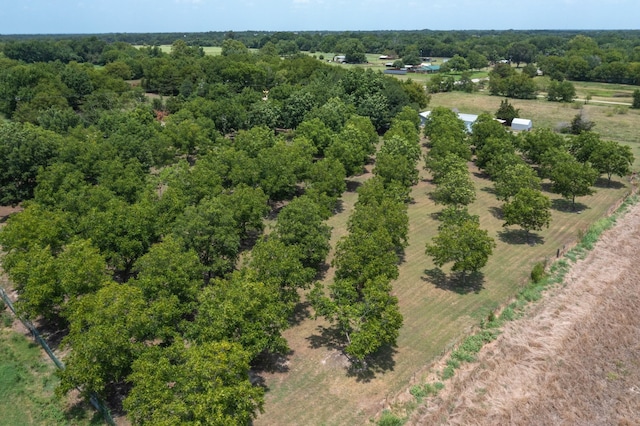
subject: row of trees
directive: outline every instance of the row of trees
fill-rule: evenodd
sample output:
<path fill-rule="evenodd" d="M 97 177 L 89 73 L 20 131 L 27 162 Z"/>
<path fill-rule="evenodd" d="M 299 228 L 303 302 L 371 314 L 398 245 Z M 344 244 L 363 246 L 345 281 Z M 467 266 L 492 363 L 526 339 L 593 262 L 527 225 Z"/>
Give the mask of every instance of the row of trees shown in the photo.
<path fill-rule="evenodd" d="M 328 286 L 328 295 L 321 284 L 317 284 L 310 296 L 317 314 L 325 317 L 334 324 L 346 341 L 344 352 L 358 366 L 365 366 L 367 358 L 379 350 L 382 346 L 395 344 L 402 321 L 397 298 L 391 295 L 392 288 L 391 281 L 398 277 L 399 255 L 407 245 L 408 229 L 407 203 L 411 186 L 417 183 L 418 175 L 416 165 L 421 153 L 419 141 L 419 117 L 415 111 L 406 109 L 393 120 L 391 128 L 385 134 L 383 143 L 376 157 L 374 177 L 366 181 L 358 190 L 358 200 L 348 222 L 348 234 L 338 242 L 333 265 L 336 269 L 333 283 Z"/>
<path fill-rule="evenodd" d="M 3 203 L 22 204 L 24 211 L 10 218 L 0 234 L 0 243 L 6 252 L 2 262 L 19 295 L 18 308 L 28 318 L 42 318 L 67 335 L 62 343 L 70 348 L 58 393 L 76 388 L 108 398 L 119 396 L 135 424 L 206 422 L 245 424 L 262 408 L 264 390 L 250 383 L 249 372 L 265 354 L 286 354 L 289 346 L 281 334 L 290 324 L 301 293 L 313 283 L 328 254 L 330 230 L 323 222 L 332 215 L 345 188 L 345 176 L 360 173 L 378 143 L 378 131 L 390 127 L 394 112 L 418 122 L 416 109 L 428 101 L 423 89 L 413 82 L 405 83 L 371 72 L 342 70 L 305 56 L 284 59 L 262 52 L 251 54 L 242 43 L 229 40 L 221 57 L 203 57 L 198 50 L 177 42 L 168 56 L 149 48 L 140 52 L 141 75 L 151 89 L 157 64 L 171 76 L 179 69 L 184 80 L 154 80 L 180 86 L 176 97 L 150 103 L 140 88 L 125 82 L 130 50 L 123 46 L 105 67 L 97 69 L 79 63 L 2 61 L 0 85 L 7 94 L 3 111 L 11 120 L 0 124 L 0 193 Z M 397 312 L 388 282 L 375 291 L 386 291 L 391 312 Z M 375 333 L 359 338 L 361 347 L 378 345 Z M 268 233 L 264 230 L 265 217 L 270 214 L 277 220 Z M 389 154 L 386 168 L 391 172 L 400 160 Z M 399 142 L 407 125 L 393 126 Z M 262 76 L 247 86 L 245 78 L 255 72 Z M 396 333 L 402 319 L 398 322 L 388 333 Z M 291 131 L 275 132 L 281 125 Z"/>
<path fill-rule="evenodd" d="M 432 257 L 435 264 L 439 267 L 452 262 L 451 271 L 462 273 L 462 282 L 464 283 L 467 272 L 475 272 L 485 266 L 496 244 L 486 230 L 481 229 L 478 216 L 469 214 L 467 208 L 476 198 L 475 188 L 466 163 L 471 159 L 471 152 L 464 123 L 450 110 L 443 108 L 435 108 L 431 113 L 425 125 L 424 132 L 429 139 L 429 150 L 426 156 L 425 168 L 431 172 L 433 180 L 436 186 L 431 195 L 437 204 L 442 204 L 446 207 L 439 215 L 440 224 L 438 228 L 438 233 L 426 247 L 426 254 Z"/>
<path fill-rule="evenodd" d="M 466 207 L 475 200 L 475 188 L 468 174 L 467 162 L 472 158 L 472 148 L 475 152 L 475 164 L 494 181 L 496 197 L 503 202 L 501 212 L 505 227 L 516 225 L 522 228 L 528 242 L 531 230 L 538 231 L 550 225 L 552 201 L 541 190 L 542 179 L 550 179 L 552 190 L 570 201 L 573 211 L 576 206 L 576 197 L 592 194 L 594 184 L 599 176 L 605 175 L 609 185 L 613 174 L 622 177 L 628 175 L 634 160 L 630 147 L 611 141 L 603 141 L 597 133 L 585 131 L 569 138 L 546 129 L 540 129 L 515 136 L 488 114 L 482 114 L 474 124 L 472 133 L 468 138 L 463 124 L 450 110 L 435 108 L 425 124 L 425 134 L 429 139 L 430 148 L 425 159 L 425 168 L 430 171 L 436 187 L 431 196 L 435 202 L 447 206 L 439 215 L 442 222 L 437 236 L 427 245 L 426 252 L 438 267 L 453 261 L 452 270 L 462 272 L 463 279 L 467 271 L 476 271 L 485 265 L 494 245 L 493 240 L 479 228 L 478 217 L 469 214 Z M 498 113 L 505 113 L 510 109 L 506 100 Z"/>
<path fill-rule="evenodd" d="M 637 45 L 638 32 L 634 30 L 600 31 L 511 31 L 438 31 L 423 30 L 419 31 L 369 31 L 347 32 L 310 31 L 296 32 L 266 32 L 262 31 L 189 33 L 101 34 L 89 37 L 77 35 L 51 35 L 46 37 L 34 35 L 3 35 L 0 39 L 14 56 L 27 51 L 55 50 L 46 44 L 55 46 L 59 51 L 68 51 L 81 58 L 88 53 L 99 54 L 107 45 L 119 42 L 138 45 L 168 45 L 179 39 L 184 40 L 187 44 L 197 46 L 221 46 L 224 41 L 230 39 L 239 41 L 251 48 L 259 49 L 268 44 L 279 46 L 284 50 L 328 52 L 344 52 L 339 45 L 346 40 L 353 40 L 361 44 L 366 53 L 394 53 L 397 57 L 418 56 L 451 57 L 457 55 L 467 58 L 472 51 L 482 55 L 493 62 L 506 58 L 518 64 L 532 62 L 541 56 L 566 57 L 570 59 L 577 54 L 583 52 L 607 63 L 619 61 L 630 62 L 640 61 Z"/>

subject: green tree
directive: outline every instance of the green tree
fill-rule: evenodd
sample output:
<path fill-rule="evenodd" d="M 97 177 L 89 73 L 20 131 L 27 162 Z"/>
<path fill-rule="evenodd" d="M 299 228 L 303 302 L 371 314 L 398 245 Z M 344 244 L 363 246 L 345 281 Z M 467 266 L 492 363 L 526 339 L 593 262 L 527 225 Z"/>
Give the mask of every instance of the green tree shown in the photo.
<path fill-rule="evenodd" d="M 570 129 L 571 134 L 578 135 L 583 132 L 592 130 L 595 125 L 595 123 L 589 119 L 583 109 L 581 109 L 580 112 L 575 115 L 571 122 Z"/>
<path fill-rule="evenodd" d="M 594 151 L 601 147 L 603 143 L 598 133 L 589 131 L 585 131 L 571 138 L 568 148 L 569 151 L 579 162 L 584 163 L 589 161 Z"/>
<path fill-rule="evenodd" d="M 528 63 L 522 68 L 522 72 L 528 76 L 532 78 L 537 76 L 538 72 L 538 68 L 533 64 L 532 63 Z"/>
<path fill-rule="evenodd" d="M 317 150 L 319 155 L 323 155 L 326 148 L 330 145 L 335 134 L 323 121 L 318 118 L 310 118 L 300 123 L 295 132 L 296 136 L 305 137 L 311 141 Z"/>
<path fill-rule="evenodd" d="M 588 162 L 583 164 L 572 158 L 556 163 L 551 172 L 551 180 L 553 184 L 553 191 L 560 194 L 565 198 L 570 199 L 572 203 L 572 210 L 575 210 L 575 198 L 578 196 L 584 196 L 592 194 L 595 191 L 591 189 L 598 176 L 598 171 L 593 168 Z"/>
<path fill-rule="evenodd" d="M 640 107 L 640 89 L 635 89 L 633 93 L 633 97 L 632 108 L 637 109 L 639 109 Z"/>
<path fill-rule="evenodd" d="M 295 245 L 287 245 L 276 237 L 262 237 L 252 249 L 249 267 L 255 271 L 260 280 L 279 289 L 283 301 L 287 303 L 298 303 L 300 296 L 297 290 L 308 288 L 316 275 L 316 269 L 304 266 L 302 262 L 303 256 L 299 247 Z"/>
<path fill-rule="evenodd" d="M 537 51 L 536 46 L 529 42 L 514 42 L 509 46 L 508 53 L 509 57 L 512 62 L 516 62 L 516 66 L 519 67 L 521 62 L 532 63 Z"/>
<path fill-rule="evenodd" d="M 170 347 L 153 346 L 146 348 L 139 358 L 133 363 L 131 374 L 126 378 L 132 387 L 123 404 L 134 424 L 145 425 L 203 424 L 239 426 L 251 423 L 258 411 L 262 412 L 264 389 L 258 386 L 253 386 L 249 380 L 250 356 L 239 344 L 222 341 L 197 344 L 178 341 Z"/>
<path fill-rule="evenodd" d="M 502 120 L 505 120 L 507 125 L 510 126 L 514 118 L 518 118 L 520 110 L 515 108 L 506 98 L 501 103 L 499 108 L 497 112 L 495 113 L 495 117 Z"/>
<path fill-rule="evenodd" d="M 392 236 L 386 229 L 379 227 L 373 232 L 358 229 L 346 236 L 338 242 L 335 257 L 332 264 L 336 269 L 336 279 L 347 279 L 362 285 L 368 280 L 372 280 L 384 276 L 391 280 L 397 278 L 398 274 L 397 262 L 398 258 Z"/>
<path fill-rule="evenodd" d="M 541 164 L 542 158 L 548 151 L 554 148 L 564 150 L 566 143 L 565 139 L 560 135 L 547 128 L 539 128 L 529 132 L 520 133 L 517 143 L 520 150 L 523 154 L 526 160 L 533 164 Z"/>
<path fill-rule="evenodd" d="M 610 186 L 612 175 L 616 175 L 622 178 L 630 173 L 634 160 L 634 156 L 631 148 L 627 145 L 622 145 L 614 141 L 605 141 L 594 150 L 590 155 L 589 160 L 594 168 L 601 174 L 606 174 L 608 179 L 608 186 Z"/>
<path fill-rule="evenodd" d="M 158 316 L 163 315 L 170 321 L 165 321 L 157 326 L 170 326 L 175 327 L 181 316 L 191 313 L 195 307 L 195 303 L 199 290 L 204 285 L 203 276 L 204 268 L 200 263 L 197 253 L 192 250 L 185 250 L 182 242 L 170 235 L 161 242 L 153 245 L 148 252 L 135 262 L 133 269 L 137 272 L 136 278 L 131 283 L 142 290 L 143 296 L 148 303 L 152 304 L 158 301 L 168 300 L 175 298 L 179 305 L 177 317 L 172 317 L 165 312 L 158 312 Z"/>
<path fill-rule="evenodd" d="M 185 243 L 186 248 L 195 250 L 199 257 L 201 263 L 209 269 L 209 276 L 221 274 L 230 271 L 236 262 L 240 247 L 240 231 L 233 216 L 233 212 L 229 210 L 224 202 L 218 198 L 205 197 L 197 206 L 188 206 L 182 215 L 177 218 L 173 228 L 174 235 Z"/>
<path fill-rule="evenodd" d="M 54 161 L 63 142 L 60 136 L 52 132 L 43 130 L 29 124 L 6 122 L 0 124 L 0 204 L 7 205 L 7 204 L 16 205 L 22 201 L 33 197 L 33 192 L 37 184 L 36 179 L 39 168 L 45 167 Z"/>
<path fill-rule="evenodd" d="M 359 39 L 355 38 L 346 38 L 341 40 L 336 46 L 336 52 L 344 53 L 346 62 L 351 63 L 363 63 L 367 62 L 366 56 L 365 54 L 366 50 L 363 44 Z"/>
<path fill-rule="evenodd" d="M 324 223 L 322 208 L 309 197 L 301 195 L 293 200 L 285 207 L 279 213 L 274 232 L 283 243 L 299 247 L 302 256 L 301 260 L 305 266 L 316 268 L 324 261 L 330 249 L 329 242 L 331 228 Z"/>
<path fill-rule="evenodd" d="M 471 143 L 477 151 L 482 148 L 486 140 L 490 138 L 506 139 L 510 137 L 508 132 L 504 126 L 487 113 L 479 114 L 477 120 L 472 124 Z"/>
<path fill-rule="evenodd" d="M 121 384 L 131 372 L 131 365 L 145 347 L 145 339 L 149 332 L 149 322 L 146 303 L 141 290 L 133 286 L 117 284 L 113 282 L 94 293 L 87 295 L 79 300 L 67 317 L 69 321 L 69 333 L 63 340 L 63 345 L 71 347 L 71 351 L 65 358 L 66 369 L 58 371 L 61 379 L 57 392 L 64 394 L 79 387 L 83 396 L 88 396 L 93 392 L 103 397 L 107 396 L 111 387 Z"/>
<path fill-rule="evenodd" d="M 464 171 L 455 169 L 443 177 L 431 194 L 433 199 L 437 204 L 441 204 L 453 206 L 457 208 L 471 204 L 475 200 L 476 196 L 475 188 L 467 170 Z"/>
<path fill-rule="evenodd" d="M 443 66 L 445 66 L 452 71 L 456 72 L 460 72 L 468 70 L 470 68 L 469 64 L 466 59 L 458 55 L 455 55 L 447 61 Z"/>
<path fill-rule="evenodd" d="M 476 151 L 476 164 L 479 168 L 484 169 L 497 158 L 509 155 L 515 155 L 515 148 L 511 140 L 511 138 L 507 137 L 498 138 L 490 137 L 483 143 L 482 148 Z"/>
<path fill-rule="evenodd" d="M 521 188 L 515 195 L 512 200 L 507 202 L 502 206 L 503 216 L 505 222 L 503 226 L 517 225 L 524 229 L 529 240 L 530 230 L 540 230 L 544 227 L 548 227 L 551 219 L 551 210 L 550 212 L 551 203 L 548 197 L 538 190 L 530 188 Z"/>
<path fill-rule="evenodd" d="M 516 195 L 522 189 L 528 189 L 539 190 L 541 187 L 541 180 L 537 175 L 534 169 L 524 162 L 520 162 L 515 164 L 506 166 L 500 170 L 494 178 L 495 191 L 497 199 L 507 201 Z"/>
<path fill-rule="evenodd" d="M 228 279 L 216 279 L 199 294 L 198 307 L 191 334 L 194 340 L 200 343 L 220 341 L 224 340 L 240 344 L 249 355 L 251 360 L 263 352 L 284 353 L 288 351 L 287 342 L 281 334 L 288 326 L 288 319 L 293 310 L 291 304 L 281 301 L 280 289 L 275 285 L 257 280 L 251 271 L 234 272 Z"/>
<path fill-rule="evenodd" d="M 438 234 L 433 238 L 432 243 L 426 244 L 426 254 L 432 257 L 435 264 L 440 267 L 447 263 L 453 262 L 452 271 L 459 271 L 463 273 L 463 281 L 467 272 L 475 272 L 485 266 L 495 246 L 494 240 L 489 236 L 487 231 L 479 228 L 479 224 L 473 220 L 462 220 L 462 221 L 450 223 L 445 222 L 440 229 Z"/>
<path fill-rule="evenodd" d="M 425 169 L 430 172 L 434 183 L 438 184 L 442 182 L 449 173 L 468 173 L 468 168 L 466 160 L 453 153 L 446 153 L 445 155 L 439 156 L 427 155 L 425 159 Z"/>
<path fill-rule="evenodd" d="M 395 182 L 406 188 L 408 188 L 416 184 L 419 179 L 419 172 L 416 166 L 416 162 L 404 156 L 382 152 L 377 155 L 375 165 L 373 172 L 376 176 L 380 176 L 384 180 L 387 185 Z"/>
<path fill-rule="evenodd" d="M 562 81 L 551 80 L 547 89 L 547 98 L 549 101 L 564 102 L 572 102 L 576 96 L 575 86 L 570 82 L 566 80 Z"/>
<path fill-rule="evenodd" d="M 391 285 L 387 277 L 379 276 L 360 285 L 355 285 L 350 279 L 336 279 L 330 286 L 330 297 L 324 297 L 322 289 L 318 284 L 312 293 L 311 298 L 317 314 L 327 317 L 331 322 L 336 323 L 340 332 L 344 334 L 347 341 L 344 352 L 357 366 L 366 366 L 366 358 L 377 351 L 385 345 L 394 345 L 396 341 L 403 319 L 398 307 L 398 302 L 395 296 L 390 295 Z"/>

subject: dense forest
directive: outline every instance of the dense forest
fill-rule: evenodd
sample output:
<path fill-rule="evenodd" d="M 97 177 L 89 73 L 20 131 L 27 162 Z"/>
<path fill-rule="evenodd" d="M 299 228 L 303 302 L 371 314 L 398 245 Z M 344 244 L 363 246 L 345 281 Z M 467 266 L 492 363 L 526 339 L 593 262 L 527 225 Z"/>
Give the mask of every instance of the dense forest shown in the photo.
<path fill-rule="evenodd" d="M 408 235 L 407 205 L 421 155 L 419 111 L 426 108 L 430 99 L 424 85 L 357 68 L 336 67 L 299 51 L 391 53 L 403 57 L 459 56 L 475 69 L 503 59 L 537 65 L 559 81 L 567 78 L 640 83 L 640 41 L 634 32 L 443 32 L 351 33 L 235 33 L 120 35 L 36 38 L 1 37 L 0 80 L 0 202 L 4 205 L 20 205 L 25 209 L 9 219 L 0 234 L 4 254 L 2 264 L 19 295 L 18 308 L 26 318 L 39 318 L 66 335 L 62 344 L 70 348 L 58 391 L 61 395 L 79 387 L 84 395 L 96 394 L 122 406 L 135 424 L 246 424 L 262 409 L 264 389 L 251 383 L 249 372 L 272 354 L 287 354 L 288 346 L 281 333 L 296 320 L 296 306 L 305 294 L 318 314 L 332 323 L 354 368 L 366 368 L 370 355 L 395 341 L 403 321 L 392 288 Z M 475 148 L 478 165 L 496 180 L 497 193 L 513 207 L 507 219 L 529 231 L 548 225 L 548 199 L 542 197 L 531 164 L 570 199 L 586 194 L 599 173 L 626 174 L 633 159 L 626 150 L 617 169 L 607 162 L 596 170 L 597 157 L 616 151 L 588 132 L 568 143 L 562 136 L 542 131 L 516 139 L 491 117 L 483 117 L 472 139 L 451 111 L 435 110 L 423 133 L 431 139 L 426 164 L 439 186 L 434 199 L 443 205 L 441 237 L 426 249 L 439 265 L 454 261 L 454 270 L 475 272 L 485 264 L 494 243 L 464 207 L 471 202 L 466 165 Z M 336 276 L 327 289 L 315 283 L 326 270 L 331 230 L 324 222 L 339 210 L 346 177 L 360 174 L 375 155 L 372 178 L 358 188 L 358 200 L 332 262 Z M 446 236 L 473 235 L 478 255 L 471 260 L 454 256 Z M 524 74 L 496 66 L 491 77 L 497 94 L 504 95 L 501 84 Z M 221 56 L 204 55 L 203 46 L 220 45 Z M 534 203 L 534 218 L 519 214 Z M 574 186 L 581 172 L 586 189 Z M 172 44 L 168 54 L 158 46 Z"/>

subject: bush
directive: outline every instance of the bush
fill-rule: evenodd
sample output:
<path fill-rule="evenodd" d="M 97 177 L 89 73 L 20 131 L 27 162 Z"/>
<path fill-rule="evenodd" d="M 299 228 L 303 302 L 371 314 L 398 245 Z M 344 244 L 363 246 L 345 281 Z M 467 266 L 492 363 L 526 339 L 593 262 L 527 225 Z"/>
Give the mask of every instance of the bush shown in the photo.
<path fill-rule="evenodd" d="M 404 424 L 404 420 L 396 416 L 387 410 L 385 410 L 382 414 L 380 419 L 378 420 L 377 425 L 380 426 L 400 426 Z"/>
<path fill-rule="evenodd" d="M 531 280 L 535 283 L 539 283 L 545 276 L 546 275 L 545 271 L 545 267 L 543 262 L 539 262 L 534 265 L 530 275 L 531 276 Z"/>
<path fill-rule="evenodd" d="M 421 401 L 423 397 L 427 396 L 427 393 L 423 387 L 418 385 L 416 385 L 411 387 L 410 391 L 411 395 L 415 397 L 418 402 L 420 402 Z"/>

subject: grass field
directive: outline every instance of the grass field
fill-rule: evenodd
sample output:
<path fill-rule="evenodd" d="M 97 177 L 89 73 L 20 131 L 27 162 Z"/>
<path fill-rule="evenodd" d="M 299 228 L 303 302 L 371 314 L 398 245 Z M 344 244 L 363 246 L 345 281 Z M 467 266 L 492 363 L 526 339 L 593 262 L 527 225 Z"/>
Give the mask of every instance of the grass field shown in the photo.
<path fill-rule="evenodd" d="M 394 293 L 399 299 L 404 322 L 396 348 L 390 349 L 378 357 L 375 364 L 377 369 L 369 376 L 348 375 L 346 359 L 333 346 L 322 320 L 303 320 L 285 333 L 293 352 L 276 372 L 263 373 L 268 389 L 265 413 L 258 418 L 255 425 L 310 424 L 363 424 L 396 400 L 396 396 L 412 384 L 421 382 L 429 372 L 429 366 L 492 311 L 508 302 L 527 281 L 532 267 L 536 262 L 555 259 L 558 250 L 568 249 L 591 223 L 606 214 L 612 205 L 629 191 L 629 183 L 618 178 L 615 188 L 597 187 L 595 195 L 579 198 L 579 212 L 571 212 L 560 196 L 548 192 L 549 184 L 544 187 L 553 202 L 553 218 L 550 228 L 538 233 L 537 245 L 527 245 L 518 231 L 503 228 L 500 218 L 500 204 L 491 192 L 492 184 L 470 164 L 470 169 L 477 189 L 478 199 L 469 209 L 480 216 L 481 224 L 496 239 L 497 247 L 481 277 L 466 288 L 460 288 L 447 271 L 436 270 L 430 259 L 424 253 L 425 244 L 436 234 L 437 223 L 432 215 L 440 210 L 427 195 L 433 187 L 423 171 L 423 179 L 412 191 L 414 202 L 409 206 L 410 238 L 400 269 L 400 277 L 394 284 Z M 625 114 L 608 114 L 612 107 L 590 104 L 585 109 L 604 137 L 631 144 L 638 159 L 640 142 L 635 132 L 640 122 L 639 114 L 630 111 Z M 569 122 L 578 111 L 571 106 L 539 100 L 525 101 L 512 100 L 524 117 L 532 118 L 536 127 L 553 127 L 560 121 Z M 482 94 L 449 93 L 434 95 L 430 106 L 446 106 L 470 113 L 495 112 L 503 99 Z M 342 198 L 343 210 L 328 222 L 334 229 L 333 244 L 342 234 L 356 198 L 355 192 L 346 192 Z M 330 269 L 324 282 L 331 282 Z M 367 179 L 366 174 L 355 181 Z"/>
<path fill-rule="evenodd" d="M 53 364 L 43 353 L 40 347 L 27 337 L 9 328 L 13 319 L 5 312 L 0 312 L 0 388 L 0 426 L 65 425 L 98 425 L 103 424 L 102 418 L 89 409 L 85 404 L 81 403 L 72 407 L 67 406 L 66 400 L 62 400 L 55 397 L 53 391 L 59 381 L 54 374 L 55 368 Z"/>
<path fill-rule="evenodd" d="M 532 119 L 534 128 L 539 127 L 555 128 L 561 123 L 570 123 L 582 107 L 587 117 L 595 123 L 594 131 L 600 133 L 603 138 L 630 145 L 636 158 L 636 169 L 640 164 L 640 133 L 638 129 L 640 125 L 640 110 L 636 110 L 623 106 L 597 103 L 598 99 L 606 101 L 614 98 L 593 96 L 589 103 L 566 103 L 550 102 L 544 99 L 528 100 L 509 99 L 510 103 L 516 108 L 520 110 L 520 117 Z M 477 114 L 484 113 L 495 114 L 504 98 L 490 95 L 485 92 L 481 92 L 470 94 L 462 92 L 432 93 L 429 108 L 440 106 L 451 108 L 455 108 L 461 112 Z M 621 93 L 621 89 L 607 89 L 607 85 L 599 83 L 593 83 L 585 85 L 575 84 L 579 96 L 592 87 L 598 88 L 603 94 L 611 95 L 613 91 Z M 633 86 L 627 86 L 627 92 L 631 94 Z"/>

